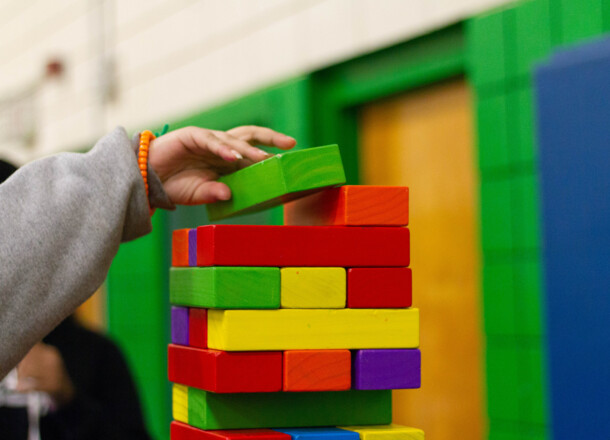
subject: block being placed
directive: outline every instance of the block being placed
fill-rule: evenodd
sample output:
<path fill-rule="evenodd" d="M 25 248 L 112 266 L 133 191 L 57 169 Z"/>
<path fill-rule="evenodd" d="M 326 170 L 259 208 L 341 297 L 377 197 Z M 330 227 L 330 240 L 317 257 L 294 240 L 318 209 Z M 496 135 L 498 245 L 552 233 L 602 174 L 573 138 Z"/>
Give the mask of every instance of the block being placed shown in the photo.
<path fill-rule="evenodd" d="M 208 348 L 229 351 L 257 351 L 280 350 L 321 349 L 403 348 L 415 348 L 419 346 L 419 310 L 415 308 L 408 309 L 285 309 L 252 311 L 254 310 L 208 310 Z"/>
<path fill-rule="evenodd" d="M 338 391 L 351 389 L 351 352 L 347 350 L 295 350 L 284 352 L 283 363 L 283 391 Z"/>
<path fill-rule="evenodd" d="M 389 425 L 375 426 L 353 426 L 339 427 L 342 429 L 359 433 L 360 440 L 424 440 L 424 432 L 419 429 L 393 424 Z"/>
<path fill-rule="evenodd" d="M 383 227 L 292 226 L 209 225 L 197 228 L 197 266 L 231 266 L 320 267 L 404 267 L 409 266 L 409 232 L 408 228 Z"/>
<path fill-rule="evenodd" d="M 334 268 L 291 267 L 280 269 L 281 285 L 281 308 L 344 308 L 346 304 L 346 272 L 344 268 Z"/>
<path fill-rule="evenodd" d="M 173 231 L 172 236 L 172 266 L 177 267 L 183 267 L 189 265 L 189 241 L 188 239 L 189 229 L 179 229 Z"/>
<path fill-rule="evenodd" d="M 387 424 L 391 422 L 392 413 L 391 402 L 391 390 L 371 391 L 350 390 L 337 392 L 269 393 L 215 393 L 175 384 L 173 390 L 173 415 L 175 420 L 203 429 L 229 429 L 262 428 L 271 426 L 279 428 L 292 427 L 327 426 L 365 424 Z"/>
<path fill-rule="evenodd" d="M 290 435 L 269 429 L 252 429 L 230 430 L 203 430 L 193 427 L 181 422 L 173 421 L 170 425 L 170 440 L 246 440 L 250 439 L 255 440 L 291 440 Z"/>
<path fill-rule="evenodd" d="M 351 268 L 347 270 L 347 307 L 352 308 L 403 308 L 412 306 L 412 273 L 410 268 Z"/>
<path fill-rule="evenodd" d="M 354 351 L 353 356 L 353 362 L 352 366 L 353 376 L 352 388 L 364 390 L 399 389 L 412 389 L 421 387 L 421 353 L 419 349 L 366 349 Z"/>
<path fill-rule="evenodd" d="M 282 352 L 227 352 L 189 347 L 170 344 L 168 348 L 168 376 L 170 381 L 176 383 L 218 393 L 278 392 L 282 390 Z"/>
<path fill-rule="evenodd" d="M 232 309 L 279 308 L 280 304 L 280 268 L 264 267 L 191 267 L 181 268 L 170 268 L 170 300 L 172 304 L 192 307 Z"/>
<path fill-rule="evenodd" d="M 290 435 L 292 440 L 359 440 L 359 435 L 358 433 L 341 429 L 332 427 L 316 427 L 314 428 L 299 428 L 277 429 L 276 431 Z"/>
<path fill-rule="evenodd" d="M 218 181 L 227 184 L 231 190 L 232 196 L 229 201 L 220 201 L 206 205 L 208 216 L 212 221 L 237 215 L 255 212 L 279 205 L 311 193 L 322 188 L 339 185 L 345 183 L 345 177 L 338 145 L 326 146 L 279 154 L 258 163 L 254 164 L 228 175 L 220 177 Z"/>
<path fill-rule="evenodd" d="M 189 318 L 188 322 L 189 326 L 189 334 L 188 345 L 200 348 L 207 348 L 207 309 L 197 308 L 189 308 Z"/>
<path fill-rule="evenodd" d="M 182 345 L 189 345 L 189 309 L 184 307 L 171 306 L 171 339 L 172 343 Z"/>
<path fill-rule="evenodd" d="M 337 188 L 330 188 L 287 204 L 284 209 L 284 225 L 291 225 L 328 226 L 332 225 L 343 226 L 408 226 L 408 206 L 409 194 L 408 187 L 384 186 L 347 185 Z"/>
<path fill-rule="evenodd" d="M 188 247 L 189 251 L 188 256 L 188 265 L 192 267 L 193 266 L 197 266 L 197 255 L 196 251 L 197 247 L 197 229 L 195 228 L 189 230 L 188 235 Z"/>

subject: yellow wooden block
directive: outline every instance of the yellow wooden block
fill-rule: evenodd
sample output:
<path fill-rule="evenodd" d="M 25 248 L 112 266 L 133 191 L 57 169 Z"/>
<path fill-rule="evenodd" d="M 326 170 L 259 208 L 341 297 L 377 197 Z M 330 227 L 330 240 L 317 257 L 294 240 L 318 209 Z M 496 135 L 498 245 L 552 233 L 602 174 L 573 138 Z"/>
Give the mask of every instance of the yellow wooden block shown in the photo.
<path fill-rule="evenodd" d="M 343 429 L 356 432 L 360 434 L 360 440 L 424 440 L 424 432 L 419 429 L 394 424 L 389 425 L 357 426 L 339 427 Z"/>
<path fill-rule="evenodd" d="M 172 411 L 174 420 L 180 421 L 181 422 L 188 423 L 188 387 L 182 385 L 174 384 L 172 390 Z"/>
<path fill-rule="evenodd" d="M 280 269 L 281 277 L 281 308 L 344 308 L 346 305 L 346 272 L 344 268 L 322 267 L 289 267 Z"/>
<path fill-rule="evenodd" d="M 419 310 L 414 308 L 408 309 L 290 309 L 268 310 L 208 310 L 208 348 L 228 351 L 316 349 L 410 348 L 419 347 Z"/>

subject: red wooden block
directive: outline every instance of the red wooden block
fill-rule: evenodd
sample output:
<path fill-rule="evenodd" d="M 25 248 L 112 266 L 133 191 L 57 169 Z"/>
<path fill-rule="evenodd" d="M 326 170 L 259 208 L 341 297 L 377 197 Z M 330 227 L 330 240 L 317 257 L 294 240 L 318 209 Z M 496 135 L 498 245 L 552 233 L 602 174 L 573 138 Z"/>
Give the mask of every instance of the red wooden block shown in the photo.
<path fill-rule="evenodd" d="M 327 189 L 285 205 L 284 210 L 284 225 L 307 225 L 314 226 L 335 225 L 344 226 L 348 225 L 359 226 L 408 226 L 408 187 L 387 186 L 345 185 L 341 187 Z"/>
<path fill-rule="evenodd" d="M 197 228 L 197 266 L 219 265 L 224 266 L 264 266 L 363 267 L 371 266 L 382 267 L 403 267 L 409 265 L 409 232 L 408 228 L 386 227 L 293 226 L 208 225 Z"/>
<path fill-rule="evenodd" d="M 225 430 L 202 430 L 191 426 L 181 422 L 173 421 L 170 426 L 170 440 L 244 440 L 248 439 L 265 440 L 291 440 L 291 436 L 280 432 L 269 429 L 247 429 Z"/>
<path fill-rule="evenodd" d="M 194 347 L 203 348 L 207 348 L 207 309 L 197 308 L 189 308 L 189 345 Z"/>
<path fill-rule="evenodd" d="M 284 391 L 339 391 L 351 389 L 351 355 L 350 350 L 292 350 L 284 352 L 283 385 Z"/>
<path fill-rule="evenodd" d="M 168 347 L 168 375 L 171 382 L 218 393 L 274 392 L 282 390 L 282 352 L 228 352 L 216 350 L 202 349 L 171 344 Z"/>
<path fill-rule="evenodd" d="M 347 270 L 347 308 L 405 308 L 412 306 L 412 273 L 410 268 L 351 268 Z"/>
<path fill-rule="evenodd" d="M 188 237 L 189 229 L 184 229 L 174 230 L 172 236 L 172 266 L 180 267 L 189 266 L 189 246 L 188 248 L 189 241 Z"/>

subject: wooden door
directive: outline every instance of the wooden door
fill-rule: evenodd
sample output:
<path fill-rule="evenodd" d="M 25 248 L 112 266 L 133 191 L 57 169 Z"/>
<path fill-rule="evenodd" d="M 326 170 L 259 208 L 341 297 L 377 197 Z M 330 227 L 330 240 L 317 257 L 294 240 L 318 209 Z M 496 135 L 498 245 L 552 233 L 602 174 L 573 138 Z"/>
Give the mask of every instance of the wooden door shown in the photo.
<path fill-rule="evenodd" d="M 473 440 L 482 438 L 486 429 L 483 409 L 482 327 L 480 285 L 480 252 L 478 218 L 478 176 L 476 172 L 472 130 L 472 102 L 467 84 L 460 79 L 421 89 L 363 107 L 360 116 L 360 170 L 363 184 L 404 185 L 410 187 L 410 219 L 414 306 L 420 308 L 421 318 L 422 383 L 421 390 L 394 391 L 394 422 L 424 429 L 427 438 L 438 440 L 460 438 Z"/>

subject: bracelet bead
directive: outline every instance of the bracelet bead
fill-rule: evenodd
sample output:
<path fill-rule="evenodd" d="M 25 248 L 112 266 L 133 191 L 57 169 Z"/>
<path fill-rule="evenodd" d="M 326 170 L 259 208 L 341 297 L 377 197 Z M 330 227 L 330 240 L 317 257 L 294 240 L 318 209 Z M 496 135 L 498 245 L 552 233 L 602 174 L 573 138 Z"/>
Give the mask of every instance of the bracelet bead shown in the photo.
<path fill-rule="evenodd" d="M 146 130 L 140 133 L 139 139 L 138 160 L 138 165 L 141 175 L 143 179 L 147 198 L 148 201 L 149 190 L 148 179 L 148 156 L 150 141 L 155 139 L 155 135 L 149 130 Z M 149 208 L 151 215 L 154 211 L 150 207 L 150 203 Z"/>

